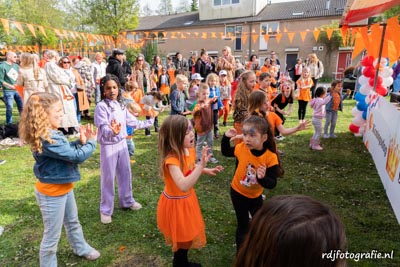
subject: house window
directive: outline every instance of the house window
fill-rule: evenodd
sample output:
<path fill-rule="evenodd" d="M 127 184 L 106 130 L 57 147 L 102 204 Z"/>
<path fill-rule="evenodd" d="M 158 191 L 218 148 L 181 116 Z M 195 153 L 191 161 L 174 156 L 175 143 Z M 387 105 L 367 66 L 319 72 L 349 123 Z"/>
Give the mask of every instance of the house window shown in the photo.
<path fill-rule="evenodd" d="M 265 41 L 264 36 L 268 34 L 269 38 L 276 38 L 276 35 L 279 31 L 279 22 L 270 22 L 266 23 L 261 23 L 260 26 L 260 39 L 259 37 L 260 45 L 260 50 L 267 50 L 268 48 L 268 43 Z"/>
<path fill-rule="evenodd" d="M 226 5 L 239 4 L 240 2 L 240 0 L 213 0 L 214 6 L 221 6 Z"/>
<path fill-rule="evenodd" d="M 158 32 L 157 37 L 157 42 L 160 43 L 165 43 L 165 36 L 163 32 Z"/>
<path fill-rule="evenodd" d="M 234 38 L 234 50 L 237 51 L 241 51 L 242 49 L 242 26 L 240 25 L 227 25 L 225 29 L 225 36 L 230 39 Z"/>

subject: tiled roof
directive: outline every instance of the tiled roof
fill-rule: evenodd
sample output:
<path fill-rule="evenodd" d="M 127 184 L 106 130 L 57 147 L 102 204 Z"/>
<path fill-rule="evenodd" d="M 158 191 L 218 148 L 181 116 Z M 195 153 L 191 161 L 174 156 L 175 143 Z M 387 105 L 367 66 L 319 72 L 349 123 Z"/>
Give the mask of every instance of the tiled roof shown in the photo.
<path fill-rule="evenodd" d="M 346 4 L 347 0 L 329 0 L 330 4 L 329 9 L 326 9 L 326 7 L 328 0 L 303 0 L 301 1 L 297 1 L 268 4 L 257 16 L 251 17 L 242 17 L 225 19 L 205 20 L 200 21 L 199 16 L 199 12 L 194 12 L 182 13 L 171 15 L 148 16 L 139 18 L 139 26 L 133 31 L 146 31 L 167 29 L 191 27 L 195 27 L 236 23 L 241 23 L 251 21 L 268 21 L 291 20 L 310 18 L 332 16 L 341 16 L 343 12 L 343 8 Z"/>

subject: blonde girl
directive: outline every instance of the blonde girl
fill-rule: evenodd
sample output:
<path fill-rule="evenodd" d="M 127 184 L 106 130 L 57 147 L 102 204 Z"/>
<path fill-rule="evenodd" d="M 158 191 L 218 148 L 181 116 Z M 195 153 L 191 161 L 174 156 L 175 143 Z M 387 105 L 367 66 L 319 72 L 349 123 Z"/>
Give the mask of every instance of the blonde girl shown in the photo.
<path fill-rule="evenodd" d="M 164 236 L 167 244 L 172 246 L 172 250 L 174 253 L 173 262 L 173 266 L 181 267 L 186 266 L 202 266 L 198 264 L 188 262 L 188 250 L 192 248 L 201 248 L 206 244 L 205 227 L 194 186 L 202 173 L 214 176 L 223 170 L 223 166 L 217 166 L 213 168 L 206 168 L 207 163 L 211 156 L 208 152 L 210 148 L 206 146 L 202 151 L 200 161 L 196 165 L 195 138 L 190 121 L 183 116 L 174 116 L 166 117 L 160 129 L 158 144 L 158 150 L 160 154 L 160 175 L 163 179 L 165 184 L 164 189 L 159 198 L 157 210 L 157 223 L 158 227 Z"/>
<path fill-rule="evenodd" d="M 220 84 L 220 89 L 221 99 L 223 107 L 219 112 L 219 118 L 223 115 L 224 115 L 223 120 L 223 125 L 226 126 L 227 124 L 227 119 L 230 111 L 231 97 L 231 84 L 228 79 L 227 77 L 227 73 L 224 69 L 219 72 Z"/>
<path fill-rule="evenodd" d="M 217 100 L 213 102 L 211 106 L 213 113 L 214 134 L 214 138 L 218 139 L 219 137 L 219 126 L 218 122 L 219 114 L 219 110 L 222 109 L 223 105 L 221 99 L 220 89 L 219 78 L 215 73 L 212 73 L 207 76 L 206 81 L 210 89 L 210 93 L 209 98 L 213 98 L 217 97 Z"/>
<path fill-rule="evenodd" d="M 304 67 L 302 72 L 302 76 L 296 81 L 297 87 L 296 92 L 296 96 L 298 100 L 299 107 L 298 108 L 298 118 L 300 123 L 304 121 L 306 113 L 306 111 L 308 103 L 311 99 L 310 90 L 314 83 L 310 76 L 310 70 L 308 67 Z"/>
<path fill-rule="evenodd" d="M 254 72 L 250 70 L 247 70 L 240 75 L 240 79 L 235 96 L 233 106 L 233 115 L 234 127 L 239 135 L 242 131 L 242 123 L 244 119 L 249 115 L 247 110 L 248 106 L 248 98 L 254 87 L 256 83 L 256 76 Z M 235 144 L 241 141 L 239 140 L 234 142 Z"/>
<path fill-rule="evenodd" d="M 31 147 L 31 151 L 35 160 L 34 173 L 37 179 L 35 187 L 35 193 L 42 215 L 44 230 L 39 252 L 40 266 L 57 266 L 57 248 L 63 225 L 64 225 L 69 242 L 75 254 L 90 260 L 94 260 L 101 256 L 99 252 L 88 244 L 83 235 L 82 227 L 78 218 L 78 212 L 74 194 L 73 183 L 80 180 L 81 177 L 77 166 L 91 156 L 96 147 L 96 132 L 91 124 L 80 126 L 80 139 L 70 143 L 62 132 L 58 131 L 64 114 L 62 103 L 56 95 L 47 93 L 34 93 L 29 98 L 21 116 L 21 121 L 19 125 L 19 137 Z"/>

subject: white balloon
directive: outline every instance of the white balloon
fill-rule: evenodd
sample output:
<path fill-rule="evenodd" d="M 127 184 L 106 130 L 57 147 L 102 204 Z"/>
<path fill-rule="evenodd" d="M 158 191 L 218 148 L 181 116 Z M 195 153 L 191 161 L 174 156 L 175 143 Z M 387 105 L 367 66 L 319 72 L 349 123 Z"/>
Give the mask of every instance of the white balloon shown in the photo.
<path fill-rule="evenodd" d="M 393 69 L 388 67 L 383 68 L 380 72 L 379 70 L 379 76 L 381 76 L 383 78 L 391 77 L 393 73 Z"/>
<path fill-rule="evenodd" d="M 374 88 L 370 86 L 369 83 L 367 84 L 361 85 L 360 89 L 359 90 L 360 93 L 364 95 L 368 95 L 371 91 Z"/>
<path fill-rule="evenodd" d="M 385 77 L 387 78 L 383 78 L 382 83 L 382 85 L 386 87 L 390 87 L 393 83 L 393 78 L 391 77 Z"/>
<path fill-rule="evenodd" d="M 362 116 L 362 111 L 358 110 L 357 107 L 354 107 L 352 110 L 352 115 L 355 117 Z"/>
<path fill-rule="evenodd" d="M 365 121 L 362 117 L 361 113 L 360 116 L 356 116 L 352 121 L 353 124 L 357 126 L 359 126 L 363 125 L 363 124 Z"/>
<path fill-rule="evenodd" d="M 371 79 L 363 75 L 361 75 L 358 79 L 359 84 L 364 85 L 369 85 L 369 79 Z"/>
<path fill-rule="evenodd" d="M 387 63 L 387 59 L 382 57 L 380 61 L 380 68 L 384 68 L 385 67 Z M 373 63 L 373 66 L 376 67 L 378 60 L 378 58 L 376 58 Z"/>

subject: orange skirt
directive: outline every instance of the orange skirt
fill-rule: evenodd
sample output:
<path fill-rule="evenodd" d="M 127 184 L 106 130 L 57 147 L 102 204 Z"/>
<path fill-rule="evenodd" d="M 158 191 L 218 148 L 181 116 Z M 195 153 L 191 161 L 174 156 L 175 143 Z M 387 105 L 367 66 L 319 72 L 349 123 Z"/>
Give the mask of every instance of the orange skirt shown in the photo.
<path fill-rule="evenodd" d="M 196 194 L 194 190 L 190 190 L 188 194 L 189 195 L 176 197 L 172 196 L 168 196 L 165 192 L 161 193 L 158 203 L 157 214 L 157 224 L 165 239 L 167 244 L 172 245 L 172 249 L 174 252 L 180 249 L 201 248 L 206 244 L 205 227 L 204 221 L 201 212 Z"/>
<path fill-rule="evenodd" d="M 161 84 L 160 90 L 164 95 L 169 94 L 170 94 L 170 87 L 165 85 L 164 83 L 162 86 Z"/>

